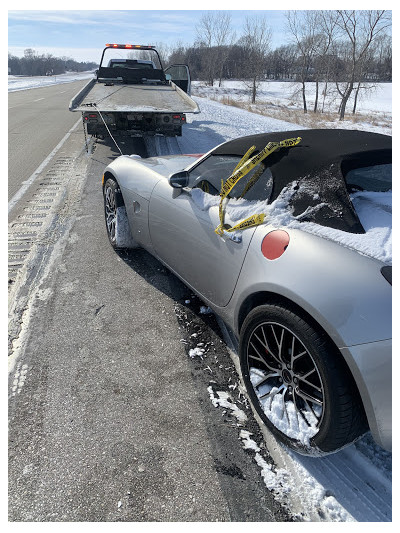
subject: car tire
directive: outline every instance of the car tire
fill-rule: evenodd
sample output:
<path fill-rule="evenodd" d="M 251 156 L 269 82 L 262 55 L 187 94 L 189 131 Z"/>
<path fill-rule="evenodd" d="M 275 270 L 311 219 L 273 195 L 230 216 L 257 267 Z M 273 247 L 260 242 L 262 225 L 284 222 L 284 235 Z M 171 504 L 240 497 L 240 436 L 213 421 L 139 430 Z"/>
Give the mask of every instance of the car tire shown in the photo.
<path fill-rule="evenodd" d="M 123 199 L 118 183 L 113 178 L 108 178 L 105 183 L 103 191 L 104 205 L 104 210 L 107 234 L 112 247 L 117 250 L 122 249 L 133 249 L 138 247 L 132 236 L 125 205 Z"/>
<path fill-rule="evenodd" d="M 312 320 L 298 315 L 296 310 L 276 304 L 266 304 L 253 309 L 246 318 L 242 326 L 239 347 L 239 352 L 242 375 L 250 400 L 262 420 L 279 440 L 302 454 L 311 455 L 322 455 L 333 452 L 353 442 L 368 429 L 361 401 L 347 367 L 340 354 L 325 333 L 313 324 Z"/>

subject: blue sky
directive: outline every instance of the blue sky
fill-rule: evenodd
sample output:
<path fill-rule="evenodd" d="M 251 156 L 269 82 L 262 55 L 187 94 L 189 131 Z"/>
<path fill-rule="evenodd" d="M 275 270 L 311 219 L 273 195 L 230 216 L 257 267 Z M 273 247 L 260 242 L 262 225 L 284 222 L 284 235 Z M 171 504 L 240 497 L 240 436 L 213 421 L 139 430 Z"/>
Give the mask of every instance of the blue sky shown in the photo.
<path fill-rule="evenodd" d="M 113 42 L 137 44 L 148 44 L 163 43 L 167 45 L 173 45 L 180 41 L 186 44 L 192 44 L 196 37 L 196 24 L 205 11 L 191 10 L 164 10 L 156 9 L 149 11 L 127 10 L 36 10 L 32 10 L 26 9 L 8 10 L 8 51 L 14 55 L 22 56 L 25 48 L 32 48 L 39 53 L 50 53 L 56 56 L 67 56 L 79 61 L 99 61 L 102 49 L 107 42 Z M 218 9 L 227 11 L 231 14 L 233 26 L 239 36 L 246 15 L 257 16 L 266 15 L 272 31 L 272 44 L 274 48 L 285 42 L 285 11 L 273 10 L 256 10 L 246 11 L 225 9 L 225 5 L 233 5 L 225 2 L 213 2 L 212 5 Z M 174 2 L 170 0 L 162 3 L 173 6 Z M 257 2 L 252 1 L 252 6 L 257 8 Z M 118 7 L 126 2 L 119 0 Z M 207 1 L 200 4 L 207 8 Z"/>

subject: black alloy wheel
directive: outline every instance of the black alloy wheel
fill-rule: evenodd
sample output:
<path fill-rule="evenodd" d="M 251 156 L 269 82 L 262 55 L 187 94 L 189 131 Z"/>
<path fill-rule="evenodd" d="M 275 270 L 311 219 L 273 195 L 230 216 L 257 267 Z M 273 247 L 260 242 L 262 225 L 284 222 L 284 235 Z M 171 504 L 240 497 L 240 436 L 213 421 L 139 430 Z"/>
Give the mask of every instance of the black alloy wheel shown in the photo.
<path fill-rule="evenodd" d="M 305 320 L 289 309 L 278 305 L 263 305 L 253 310 L 246 319 L 242 327 L 239 351 L 243 379 L 251 401 L 256 410 L 264 422 L 281 441 L 303 454 L 321 454 L 333 452 L 352 442 L 367 430 L 366 421 L 359 397 L 355 390 L 354 383 L 343 360 L 333 347 L 331 341 L 309 321 Z"/>
<path fill-rule="evenodd" d="M 108 179 L 105 184 L 104 189 L 104 205 L 106 226 L 109 239 L 112 246 L 116 248 L 116 236 L 117 214 L 117 207 L 119 206 L 120 202 L 117 196 L 119 194 L 118 191 L 116 182 L 114 180 Z"/>

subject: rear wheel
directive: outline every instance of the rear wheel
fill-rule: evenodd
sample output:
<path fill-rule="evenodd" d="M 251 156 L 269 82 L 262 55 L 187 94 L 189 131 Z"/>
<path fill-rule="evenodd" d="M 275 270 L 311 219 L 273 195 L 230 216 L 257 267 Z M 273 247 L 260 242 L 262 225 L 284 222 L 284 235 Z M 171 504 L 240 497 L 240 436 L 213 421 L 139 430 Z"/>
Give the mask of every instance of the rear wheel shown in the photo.
<path fill-rule="evenodd" d="M 252 403 L 264 422 L 281 441 L 300 452 L 306 454 L 317 454 L 333 452 L 352 442 L 367 430 L 365 415 L 360 400 L 346 366 L 340 355 L 333 347 L 330 340 L 310 323 L 288 308 L 270 304 L 258 307 L 250 313 L 243 324 L 239 349 L 243 379 Z"/>
<path fill-rule="evenodd" d="M 138 247 L 137 243 L 133 240 L 130 228 L 125 206 L 121 192 L 116 181 L 111 178 L 108 178 L 105 183 L 103 192 L 104 200 L 104 208 L 106 227 L 109 240 L 114 249 L 126 249 Z"/>

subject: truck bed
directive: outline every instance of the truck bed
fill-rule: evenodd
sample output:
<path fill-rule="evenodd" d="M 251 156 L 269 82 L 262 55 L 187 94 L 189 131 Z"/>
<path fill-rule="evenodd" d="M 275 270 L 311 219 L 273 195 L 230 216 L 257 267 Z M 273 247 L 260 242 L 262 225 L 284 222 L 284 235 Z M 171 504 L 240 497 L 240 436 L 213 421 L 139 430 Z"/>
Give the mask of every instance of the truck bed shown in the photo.
<path fill-rule="evenodd" d="M 173 83 L 169 85 L 138 85 L 122 84 L 106 85 L 96 79 L 92 79 L 71 101 L 69 107 L 70 111 L 90 111 L 90 109 L 97 110 L 101 112 L 136 112 L 169 113 L 199 113 L 198 105 L 183 91 Z"/>

